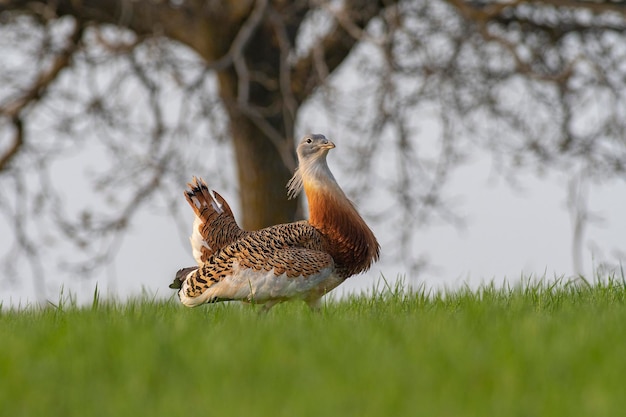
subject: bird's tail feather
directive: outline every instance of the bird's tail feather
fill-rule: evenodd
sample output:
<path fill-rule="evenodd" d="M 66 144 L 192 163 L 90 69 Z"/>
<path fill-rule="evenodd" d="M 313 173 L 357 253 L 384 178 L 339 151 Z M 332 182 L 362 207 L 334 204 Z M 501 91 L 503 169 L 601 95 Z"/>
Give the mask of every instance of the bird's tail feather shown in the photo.
<path fill-rule="evenodd" d="M 200 266 L 218 250 L 239 238 L 245 233 L 236 223 L 232 211 L 225 199 L 216 192 L 208 189 L 206 183 L 201 179 L 194 177 L 192 182 L 188 184 L 189 189 L 185 191 L 185 197 L 194 212 L 196 217 L 193 226 L 193 230 L 190 239 L 194 258 Z"/>

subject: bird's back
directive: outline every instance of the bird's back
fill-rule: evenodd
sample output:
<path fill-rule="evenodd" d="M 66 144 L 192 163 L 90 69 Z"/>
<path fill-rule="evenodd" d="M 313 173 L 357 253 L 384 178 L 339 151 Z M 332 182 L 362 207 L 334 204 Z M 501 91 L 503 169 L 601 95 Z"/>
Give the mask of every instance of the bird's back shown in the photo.
<path fill-rule="evenodd" d="M 228 300 L 240 300 L 259 303 L 276 302 L 297 298 L 313 303 L 341 282 L 334 277 L 334 260 L 325 250 L 325 241 L 319 231 L 306 222 L 277 225 L 257 231 L 251 232 L 217 251 L 198 268 L 188 274 L 183 283 L 179 295 L 182 302 L 186 305 L 191 306 L 209 302 Z"/>

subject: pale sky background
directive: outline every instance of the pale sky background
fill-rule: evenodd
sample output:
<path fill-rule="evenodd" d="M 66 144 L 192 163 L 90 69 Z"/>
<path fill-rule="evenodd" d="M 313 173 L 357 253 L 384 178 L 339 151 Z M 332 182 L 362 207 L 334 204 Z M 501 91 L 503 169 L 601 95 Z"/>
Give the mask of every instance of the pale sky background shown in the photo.
<path fill-rule="evenodd" d="M 474 288 L 484 282 L 514 282 L 524 277 L 573 277 L 572 247 L 572 222 L 566 206 L 567 179 L 563 174 L 553 173 L 539 177 L 528 170 L 517 178 L 522 189 L 513 189 L 494 173 L 489 154 L 478 149 L 468 164 L 455 171 L 447 187 L 447 195 L 460 199 L 455 209 L 466 219 L 466 228 L 459 230 L 448 224 L 414 230 L 417 236 L 414 253 L 427 256 L 432 267 L 417 276 L 409 275 L 402 264 L 393 260 L 393 247 L 382 245 L 381 260 L 367 274 L 351 278 L 334 292 L 338 295 L 368 290 L 384 275 L 390 283 L 400 277 L 410 285 L 424 284 L 429 288 L 455 288 L 467 284 Z M 187 239 L 190 232 L 193 216 L 182 195 L 184 184 L 180 186 L 180 208 L 188 213 L 187 228 L 182 235 L 171 216 L 155 214 L 154 210 L 144 209 L 136 217 L 121 245 L 114 263 L 103 269 L 97 276 L 78 279 L 56 274 L 53 269 L 46 277 L 46 298 L 57 301 L 62 287 L 65 294 L 72 293 L 79 300 L 90 301 L 96 285 L 103 296 L 114 296 L 122 299 L 144 293 L 158 297 L 170 297 L 175 293 L 167 287 L 177 269 L 194 264 Z M 601 185 L 590 185 L 589 209 L 603 218 L 602 222 L 589 224 L 585 237 L 583 267 L 586 277 L 593 277 L 593 267 L 606 260 L 616 264 L 626 260 L 626 181 L 622 179 Z M 84 167 L 100 163 L 96 143 L 91 148 L 80 154 L 62 160 L 55 167 L 55 182 L 63 192 L 69 210 L 73 204 L 84 204 L 86 197 L 76 190 L 89 183 L 84 174 Z M 325 134 L 338 145 L 329 155 L 329 165 L 340 185 L 346 186 L 351 180 L 341 170 L 341 159 L 348 157 L 349 147 L 341 138 L 342 123 L 338 120 L 316 122 L 318 114 L 306 117 L 310 125 L 301 127 L 312 132 Z M 6 285 L 6 279 L 0 279 L 0 302 L 4 306 L 30 305 L 37 300 L 31 280 L 18 285 Z M 236 215 L 241 213 L 235 193 L 212 183 L 204 172 L 188 172 L 189 179 L 193 175 L 202 176 L 228 200 Z M 0 257 L 5 254 L 11 239 L 5 219 L 0 217 Z M 398 231 L 380 227 L 369 222 L 381 242 L 392 240 Z M 437 133 L 424 124 L 419 132 L 420 139 L 437 138 Z M 232 151 L 227 151 L 221 162 L 232 161 Z M 213 145 L 205 152 L 214 154 Z"/>

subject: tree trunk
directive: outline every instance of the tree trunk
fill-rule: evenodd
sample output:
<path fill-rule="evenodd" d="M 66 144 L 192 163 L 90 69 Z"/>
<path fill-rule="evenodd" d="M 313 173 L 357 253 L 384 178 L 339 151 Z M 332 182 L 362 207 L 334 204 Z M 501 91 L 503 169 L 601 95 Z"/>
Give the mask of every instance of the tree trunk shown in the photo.
<path fill-rule="evenodd" d="M 298 103 L 292 103 L 288 106 L 280 86 L 281 52 L 277 45 L 276 30 L 266 17 L 254 29 L 233 66 L 218 72 L 220 96 L 230 118 L 230 129 L 236 158 L 241 206 L 241 225 L 244 229 L 255 230 L 272 225 L 294 221 L 299 213 L 299 200 L 288 200 L 286 185 L 293 174 L 296 164 L 293 136 L 293 129 Z M 223 48 L 232 44 L 230 40 Z"/>
<path fill-rule="evenodd" d="M 232 138 L 236 157 L 241 207 L 242 222 L 241 226 L 248 230 L 254 230 L 276 224 L 294 221 L 298 212 L 298 200 L 288 200 L 286 185 L 293 173 L 285 165 L 276 146 L 244 115 L 236 114 L 236 110 L 231 109 L 230 115 Z"/>

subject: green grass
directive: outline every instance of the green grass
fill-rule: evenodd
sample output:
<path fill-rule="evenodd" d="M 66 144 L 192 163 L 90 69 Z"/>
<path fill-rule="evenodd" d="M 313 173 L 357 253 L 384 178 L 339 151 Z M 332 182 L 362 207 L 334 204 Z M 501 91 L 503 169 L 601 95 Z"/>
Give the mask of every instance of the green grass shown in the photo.
<path fill-rule="evenodd" d="M 422 288 L 412 292 L 400 286 L 329 303 L 316 315 L 302 303 L 285 303 L 263 316 L 250 306 L 223 304 L 187 309 L 172 301 L 134 300 L 124 303 L 95 301 L 91 306 L 79 307 L 65 299 L 51 307 L 0 311 L 0 416 L 176 416 L 180 415 L 265 416 L 619 416 L 626 407 L 626 290 L 621 280 L 611 279 L 592 284 L 528 283 L 502 289 L 491 286 L 430 294 Z"/>

